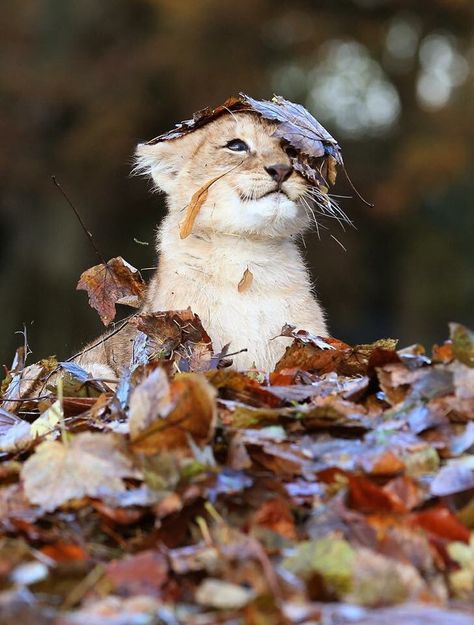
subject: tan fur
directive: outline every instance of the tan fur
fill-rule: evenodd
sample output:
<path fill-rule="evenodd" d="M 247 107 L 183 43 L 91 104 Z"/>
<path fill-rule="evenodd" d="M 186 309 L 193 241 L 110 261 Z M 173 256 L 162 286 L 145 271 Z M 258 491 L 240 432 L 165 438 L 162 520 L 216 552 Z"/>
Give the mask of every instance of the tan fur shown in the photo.
<path fill-rule="evenodd" d="M 254 362 L 260 369 L 271 370 L 289 341 L 283 338 L 271 339 L 277 336 L 283 324 L 290 323 L 319 335 L 327 333 L 321 309 L 313 294 L 309 276 L 294 239 L 309 227 L 309 218 L 301 199 L 308 183 L 294 170 L 277 193 L 277 184 L 264 168 L 277 164 L 289 164 L 289 159 L 278 139 L 272 136 L 274 125 L 249 112 L 225 115 L 183 137 L 150 145 L 141 143 L 137 149 L 138 167 L 141 172 L 152 176 L 157 189 L 167 193 L 168 212 L 159 229 L 157 236 L 158 268 L 150 283 L 144 310 L 153 311 L 190 308 L 199 315 L 212 340 L 216 352 L 227 343 L 231 343 L 230 351 L 249 350 L 234 357 L 234 367 L 248 369 Z M 129 362 L 134 331 L 129 327 L 79 358 L 83 366 L 107 373 L 117 372 Z M 226 174 L 210 186 L 207 199 L 200 210 L 189 237 L 181 240 L 179 230 L 192 195 L 212 179 L 226 172 Z M 236 153 L 223 146 L 236 137 L 250 145 L 250 152 Z M 247 268 L 254 277 L 249 287 L 239 291 L 238 286 Z M 108 365 L 101 369 L 96 365 Z"/>

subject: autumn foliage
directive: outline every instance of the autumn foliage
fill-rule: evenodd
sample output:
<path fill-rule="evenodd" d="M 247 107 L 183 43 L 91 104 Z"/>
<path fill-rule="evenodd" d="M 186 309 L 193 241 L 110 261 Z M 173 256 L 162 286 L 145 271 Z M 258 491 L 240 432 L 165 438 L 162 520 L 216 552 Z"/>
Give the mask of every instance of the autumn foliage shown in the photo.
<path fill-rule="evenodd" d="M 451 324 L 450 339 L 427 354 L 420 344 L 400 350 L 392 338 L 357 346 L 286 327 L 281 332 L 294 340 L 273 372 L 231 370 L 227 353 L 216 354 L 198 317 L 189 310 L 134 315 L 130 321 L 137 329 L 133 362 L 113 388 L 106 382 L 91 379 L 77 364 L 50 359 L 26 366 L 22 347 L 2 385 L 0 524 L 1 623 L 29 622 L 64 625 L 153 623 L 275 625 L 314 623 L 352 623 L 410 625 L 427 619 L 436 624 L 471 624 L 474 583 L 473 497 L 474 489 L 474 334 L 461 325 Z M 124 293 L 117 285 L 137 272 L 116 258 L 102 271 L 87 272 L 101 318 Z"/>

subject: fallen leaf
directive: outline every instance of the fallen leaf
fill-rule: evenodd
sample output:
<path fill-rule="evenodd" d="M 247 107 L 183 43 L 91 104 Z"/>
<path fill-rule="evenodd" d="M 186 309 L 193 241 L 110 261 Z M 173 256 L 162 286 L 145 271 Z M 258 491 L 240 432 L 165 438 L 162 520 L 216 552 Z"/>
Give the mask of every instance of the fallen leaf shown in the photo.
<path fill-rule="evenodd" d="M 203 375 L 191 373 L 189 374 L 181 374 L 172 381 L 170 389 L 174 408 L 163 416 L 156 415 L 156 408 L 151 401 L 148 405 L 149 409 L 153 411 L 155 418 L 150 418 L 150 425 L 137 433 L 132 439 L 133 449 L 149 454 L 164 450 L 190 450 L 190 440 L 199 446 L 205 445 L 213 436 L 216 418 L 215 390 Z M 140 420 L 149 420 L 141 416 Z"/>
<path fill-rule="evenodd" d="M 142 382 L 135 387 L 131 394 L 129 402 L 129 429 L 132 440 L 136 439 L 145 430 L 159 417 L 164 418 L 168 415 L 175 405 L 171 398 L 171 390 L 167 375 L 163 369 L 157 368 Z"/>
<path fill-rule="evenodd" d="M 459 541 L 467 543 L 470 535 L 469 530 L 460 522 L 456 516 L 445 507 L 438 506 L 433 508 L 414 513 L 410 517 L 409 522 L 414 525 L 423 528 L 424 530 L 437 536 L 452 541 Z"/>
<path fill-rule="evenodd" d="M 147 341 L 144 348 L 147 353 L 145 361 L 156 359 L 160 360 L 178 358 L 181 366 L 185 360 L 190 371 L 210 369 L 213 352 L 211 340 L 198 317 L 189 308 L 181 311 L 171 311 L 148 313 L 143 313 L 134 317 L 129 323 L 136 327 L 138 331 L 146 335 Z"/>
<path fill-rule="evenodd" d="M 403 502 L 391 492 L 384 489 L 363 476 L 348 475 L 349 485 L 349 505 L 353 508 L 363 513 L 386 512 L 406 512 L 407 510 Z"/>
<path fill-rule="evenodd" d="M 73 437 L 69 444 L 56 441 L 47 441 L 40 444 L 33 455 L 27 459 L 22 468 L 21 474 L 26 496 L 31 502 L 41 506 L 47 511 L 51 511 L 69 500 L 86 496 L 96 497 L 125 490 L 124 477 L 140 478 L 140 474 L 134 467 L 131 461 L 120 449 L 119 439 L 112 434 L 85 432 Z"/>
<path fill-rule="evenodd" d="M 256 526 L 265 527 L 291 541 L 295 541 L 297 538 L 294 519 L 288 504 L 282 498 L 274 498 L 264 502 L 254 514 L 251 521 L 252 525 Z"/>
<path fill-rule="evenodd" d="M 71 543 L 58 543 L 42 547 L 41 552 L 46 556 L 57 562 L 65 562 L 84 561 L 89 557 L 86 551 L 79 545 Z"/>
<path fill-rule="evenodd" d="M 82 273 L 76 288 L 80 290 L 86 290 L 89 297 L 89 303 L 98 313 L 105 326 L 109 325 L 116 315 L 115 305 L 120 302 L 123 298 L 127 298 L 127 305 L 131 305 L 132 301 L 134 307 L 139 307 L 145 292 L 145 285 L 138 271 L 120 256 L 110 260 L 105 264 L 100 264 L 92 267 Z"/>
<path fill-rule="evenodd" d="M 450 323 L 449 325 L 452 344 L 452 350 L 456 359 L 470 367 L 474 367 L 474 332 L 462 325 L 457 323 Z"/>
<path fill-rule="evenodd" d="M 294 343 L 287 348 L 283 356 L 275 366 L 275 371 L 296 367 L 308 371 L 316 371 L 319 375 L 334 371 L 338 374 L 348 376 L 365 375 L 379 365 L 375 359 L 383 352 L 385 360 L 399 360 L 395 351 L 396 341 L 392 339 L 383 339 L 370 344 L 351 347 L 340 343 L 335 346 L 331 345 L 332 339 L 325 338 L 323 342 L 309 341 L 303 336 L 296 336 Z"/>
<path fill-rule="evenodd" d="M 316 573 L 320 575 L 329 592 L 334 592 L 336 596 L 343 596 L 352 590 L 354 571 L 353 566 L 355 558 L 355 552 L 348 542 L 342 539 L 332 536 L 317 540 L 300 542 L 282 562 L 284 568 L 304 579 L 309 579 Z"/>
<path fill-rule="evenodd" d="M 444 496 L 469 490 L 474 488 L 474 465 L 468 466 L 463 465 L 461 461 L 457 460 L 441 468 L 432 481 L 430 489 L 433 496 Z M 472 455 L 470 458 L 474 458 Z"/>
<path fill-rule="evenodd" d="M 106 574 L 112 585 L 116 594 L 123 596 L 132 596 L 141 595 L 155 597 L 160 597 L 162 587 L 168 579 L 168 568 L 167 561 L 164 555 L 157 551 L 148 550 L 135 555 L 118 560 L 113 560 L 109 562 L 106 568 Z"/>
<path fill-rule="evenodd" d="M 217 609 L 226 610 L 237 610 L 242 608 L 250 602 L 254 598 L 255 594 L 252 590 L 235 584 L 212 578 L 206 578 L 198 587 L 195 594 L 196 603 Z"/>
<path fill-rule="evenodd" d="M 353 565 L 356 573 L 353 578 L 353 588 L 346 598 L 359 605 L 374 606 L 399 603 L 404 601 L 415 600 L 428 594 L 426 585 L 417 569 L 410 564 L 400 562 L 364 548 L 357 550 Z"/>

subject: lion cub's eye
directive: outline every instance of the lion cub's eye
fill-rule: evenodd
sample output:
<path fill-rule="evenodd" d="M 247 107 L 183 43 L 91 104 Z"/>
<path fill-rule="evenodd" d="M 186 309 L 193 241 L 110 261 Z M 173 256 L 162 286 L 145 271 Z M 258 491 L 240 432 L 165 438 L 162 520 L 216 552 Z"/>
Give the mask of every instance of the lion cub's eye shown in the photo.
<path fill-rule="evenodd" d="M 226 143 L 224 147 L 235 152 L 244 152 L 249 151 L 250 148 L 246 142 L 240 139 L 232 139 Z"/>

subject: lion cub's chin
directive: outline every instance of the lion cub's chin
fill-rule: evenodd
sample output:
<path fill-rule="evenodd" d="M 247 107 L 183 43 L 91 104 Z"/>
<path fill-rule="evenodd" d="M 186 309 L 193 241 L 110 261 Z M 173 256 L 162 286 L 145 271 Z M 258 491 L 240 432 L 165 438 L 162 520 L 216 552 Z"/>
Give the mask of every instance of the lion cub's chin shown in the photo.
<path fill-rule="evenodd" d="M 216 233 L 231 233 L 239 235 L 253 234 L 263 238 L 274 238 L 287 237 L 302 233 L 309 225 L 307 216 L 302 205 L 288 197 L 284 192 L 272 192 L 256 199 L 246 199 L 243 194 L 235 192 L 231 194 L 222 193 L 225 197 L 220 197 L 220 193 L 215 195 L 213 199 L 220 210 L 202 211 L 196 223 L 196 235 L 199 229 Z"/>

